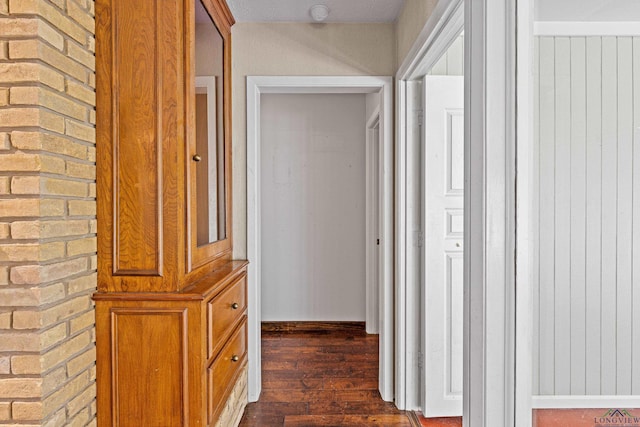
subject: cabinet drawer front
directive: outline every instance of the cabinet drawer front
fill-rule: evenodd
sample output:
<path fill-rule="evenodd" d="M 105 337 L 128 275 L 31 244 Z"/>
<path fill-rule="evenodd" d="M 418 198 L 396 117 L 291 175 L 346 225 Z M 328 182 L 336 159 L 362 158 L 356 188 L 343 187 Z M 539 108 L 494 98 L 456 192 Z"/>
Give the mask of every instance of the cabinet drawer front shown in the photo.
<path fill-rule="evenodd" d="M 230 392 L 233 388 L 240 369 L 245 364 L 247 347 L 246 340 L 246 316 L 240 327 L 236 329 L 228 343 L 222 350 L 219 355 L 207 370 L 208 400 L 208 423 L 211 424 L 215 417 L 219 415 L 221 407 L 226 401 Z"/>
<path fill-rule="evenodd" d="M 233 327 L 246 311 L 246 274 L 244 274 L 221 293 L 208 303 L 208 357 L 212 358 L 225 342 L 231 332 Z"/>

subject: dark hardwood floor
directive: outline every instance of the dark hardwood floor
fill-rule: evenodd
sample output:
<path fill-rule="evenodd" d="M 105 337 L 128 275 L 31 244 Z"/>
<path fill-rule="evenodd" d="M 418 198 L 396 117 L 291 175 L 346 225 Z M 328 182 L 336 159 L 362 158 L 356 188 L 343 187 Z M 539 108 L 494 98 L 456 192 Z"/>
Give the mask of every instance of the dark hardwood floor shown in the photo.
<path fill-rule="evenodd" d="M 377 391 L 378 375 L 378 335 L 366 335 L 363 326 L 345 325 L 341 326 L 322 325 L 321 331 L 307 325 L 301 328 L 293 324 L 271 324 L 263 326 L 262 343 L 262 393 L 259 401 L 248 405 L 239 426 L 291 426 L 380 426 L 407 427 L 412 426 L 408 414 L 395 408 L 392 403 L 384 402 Z"/>

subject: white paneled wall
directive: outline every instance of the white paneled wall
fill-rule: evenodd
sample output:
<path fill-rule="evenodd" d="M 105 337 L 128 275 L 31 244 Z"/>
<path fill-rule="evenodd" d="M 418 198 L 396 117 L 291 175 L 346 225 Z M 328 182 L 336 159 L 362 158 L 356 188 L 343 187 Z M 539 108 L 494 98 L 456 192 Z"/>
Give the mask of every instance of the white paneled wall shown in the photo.
<path fill-rule="evenodd" d="M 539 237 L 539 246 L 534 260 L 539 266 L 535 269 L 534 395 L 640 395 L 640 37 L 599 37 L 536 37 L 536 157 L 540 168 L 536 168 L 537 204 L 534 215 Z"/>
<path fill-rule="evenodd" d="M 451 45 L 442 57 L 438 60 L 429 73 L 429 75 L 436 75 L 459 76 L 464 75 L 464 36 L 460 35 Z"/>

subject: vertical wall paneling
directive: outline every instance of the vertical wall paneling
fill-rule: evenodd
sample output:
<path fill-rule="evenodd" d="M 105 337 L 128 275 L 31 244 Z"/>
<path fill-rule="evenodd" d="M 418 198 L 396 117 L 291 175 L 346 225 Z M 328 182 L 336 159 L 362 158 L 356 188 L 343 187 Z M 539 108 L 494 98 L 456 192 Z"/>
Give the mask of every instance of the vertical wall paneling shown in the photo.
<path fill-rule="evenodd" d="M 535 113 L 536 168 L 534 192 L 538 194 L 532 208 L 539 243 L 531 262 L 537 265 L 532 278 L 535 285 L 534 330 L 534 393 L 543 396 L 627 395 L 640 394 L 640 311 L 640 257 L 640 149 L 634 149 L 640 141 L 640 37 L 560 37 L 544 36 L 536 38 L 535 65 L 536 98 Z"/>
<path fill-rule="evenodd" d="M 601 144 L 602 126 L 602 97 L 601 89 L 602 73 L 601 69 L 602 55 L 601 51 L 602 43 L 600 37 L 587 37 L 586 42 L 586 131 L 587 142 L 586 153 L 587 162 L 586 169 L 586 186 L 588 190 L 586 196 L 586 296 L 585 305 L 587 317 L 586 322 L 586 371 L 586 395 L 596 395 L 600 393 L 601 317 L 600 297 L 601 293 L 601 266 L 602 236 L 601 232 L 602 200 L 602 148 Z"/>
<path fill-rule="evenodd" d="M 571 38 L 570 69 L 570 101 L 571 105 L 570 118 L 571 133 L 570 190 L 570 263 L 570 346 L 570 394 L 577 395 L 585 394 L 585 363 L 586 319 L 585 306 L 586 228 L 586 93 L 584 89 L 586 84 L 586 76 L 585 59 L 586 55 L 585 38 Z"/>
<path fill-rule="evenodd" d="M 544 37 L 540 39 L 540 154 L 540 174 L 540 211 L 539 264 L 540 296 L 540 322 L 539 326 L 540 356 L 540 394 L 555 394 L 554 383 L 554 377 L 555 367 L 554 363 L 555 345 L 554 333 L 555 317 L 555 294 L 554 290 L 555 280 L 554 274 L 555 256 L 554 237 L 555 226 L 554 209 L 555 203 L 555 78 L 554 70 L 555 48 L 553 38 Z"/>
<path fill-rule="evenodd" d="M 438 60 L 429 73 L 429 75 L 437 75 L 460 76 L 464 75 L 464 36 L 460 35 L 450 46 L 442 57 Z"/>
<path fill-rule="evenodd" d="M 640 142 L 640 38 L 633 38 L 633 91 L 634 135 L 632 152 L 633 156 L 632 170 L 633 176 L 633 193 L 632 198 L 633 202 L 632 243 L 632 303 L 636 310 L 634 311 L 632 325 L 632 336 L 634 337 L 640 333 L 640 314 L 637 308 L 640 307 L 640 147 L 636 148 Z M 632 345 L 632 394 L 640 394 L 640 339 L 634 339 Z"/>
<path fill-rule="evenodd" d="M 616 389 L 615 394 L 626 395 L 631 394 L 631 343 L 633 338 L 631 328 L 633 307 L 631 303 L 632 290 L 631 283 L 632 257 L 632 167 L 633 117 L 632 66 L 632 46 L 630 37 L 622 37 L 617 39 L 617 69 L 618 73 L 617 90 L 617 122 L 618 162 L 617 166 L 618 178 L 617 209 L 617 282 L 616 325 L 617 334 L 616 345 L 616 362 L 617 370 Z"/>
<path fill-rule="evenodd" d="M 617 202 L 617 122 L 616 114 L 617 104 L 617 66 L 616 37 L 604 37 L 602 41 L 602 192 L 602 278 L 601 301 L 602 322 L 601 337 L 601 394 L 608 395 L 616 394 L 616 320 L 615 312 L 617 300 L 616 296 L 617 220 L 616 210 Z"/>
<path fill-rule="evenodd" d="M 570 394 L 571 350 L 570 342 L 571 328 L 571 283 L 570 276 L 571 244 L 571 190 L 570 186 L 572 165 L 571 156 L 571 70 L 570 38 L 563 37 L 555 39 L 555 105 L 555 214 L 554 265 L 555 287 L 555 330 L 554 334 L 555 344 L 555 394 L 563 395 Z"/>
<path fill-rule="evenodd" d="M 463 36 L 459 36 L 456 40 L 450 47 L 448 51 L 446 56 L 447 66 L 447 71 L 448 75 L 464 75 L 464 40 Z"/>
<path fill-rule="evenodd" d="M 430 72 L 431 75 L 448 75 L 447 64 L 447 59 L 448 53 L 445 53 L 441 59 L 433 66 Z"/>

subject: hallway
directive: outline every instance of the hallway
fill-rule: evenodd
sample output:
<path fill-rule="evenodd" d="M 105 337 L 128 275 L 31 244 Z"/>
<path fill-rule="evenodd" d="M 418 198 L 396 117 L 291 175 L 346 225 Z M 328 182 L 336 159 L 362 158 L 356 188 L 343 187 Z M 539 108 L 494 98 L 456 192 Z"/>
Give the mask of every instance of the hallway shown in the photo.
<path fill-rule="evenodd" d="M 343 328 L 306 331 L 282 331 L 277 327 L 264 324 L 262 334 L 262 370 L 263 385 L 260 401 L 247 405 L 240 426 L 290 426 L 411 426 L 408 415 L 403 411 L 397 410 L 393 404 L 381 400 L 378 390 L 378 336 L 365 334 L 364 324 L 347 324 Z"/>

